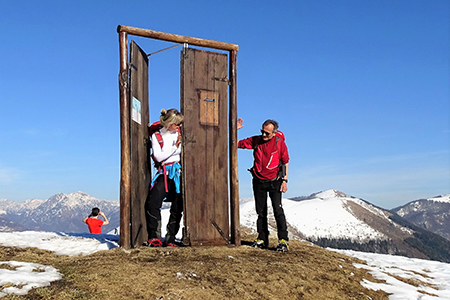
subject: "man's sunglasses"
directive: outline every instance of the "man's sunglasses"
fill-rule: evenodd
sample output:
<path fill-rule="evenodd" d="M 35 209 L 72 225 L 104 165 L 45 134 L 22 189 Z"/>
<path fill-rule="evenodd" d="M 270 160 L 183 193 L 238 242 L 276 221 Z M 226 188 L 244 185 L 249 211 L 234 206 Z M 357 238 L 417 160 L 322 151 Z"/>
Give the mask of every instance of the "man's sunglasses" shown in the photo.
<path fill-rule="evenodd" d="M 268 137 L 271 133 L 265 131 L 261 129 L 261 134 L 263 135 L 267 135 Z"/>

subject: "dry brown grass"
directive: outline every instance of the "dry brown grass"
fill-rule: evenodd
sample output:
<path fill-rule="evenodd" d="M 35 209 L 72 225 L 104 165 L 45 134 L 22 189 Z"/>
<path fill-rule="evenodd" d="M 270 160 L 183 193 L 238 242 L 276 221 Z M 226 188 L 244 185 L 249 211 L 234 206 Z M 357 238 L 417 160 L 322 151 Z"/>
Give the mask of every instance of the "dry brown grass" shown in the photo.
<path fill-rule="evenodd" d="M 53 283 L 49 287 L 34 289 L 26 296 L 18 296 L 8 295 L 2 299 L 315 299 L 388 299 L 387 293 L 380 291 L 374 291 L 363 288 L 360 283 L 363 278 L 375 281 L 365 270 L 356 268 L 351 264 L 362 261 L 317 247 L 305 242 L 291 241 L 291 250 L 287 253 L 279 253 L 275 251 L 254 249 L 246 246 L 236 247 L 225 247 L 141 248 L 125 251 L 119 248 L 95 253 L 91 255 L 71 257 L 55 255 L 48 251 L 31 248 L 24 249 L 7 247 L 0 247 L 0 261 L 11 260 L 31 262 L 55 266 L 63 275 L 63 279 Z M 252 241 L 253 237 L 246 236 L 243 240 Z M 273 247 L 276 241 L 271 241 Z"/>
<path fill-rule="evenodd" d="M 412 286 L 417 287 L 423 286 L 432 288 L 436 290 L 438 290 L 438 287 L 432 284 L 427 283 L 418 279 L 408 278 L 404 278 L 400 276 L 393 274 L 388 273 L 390 272 L 383 272 L 394 278 L 400 281 Z"/>

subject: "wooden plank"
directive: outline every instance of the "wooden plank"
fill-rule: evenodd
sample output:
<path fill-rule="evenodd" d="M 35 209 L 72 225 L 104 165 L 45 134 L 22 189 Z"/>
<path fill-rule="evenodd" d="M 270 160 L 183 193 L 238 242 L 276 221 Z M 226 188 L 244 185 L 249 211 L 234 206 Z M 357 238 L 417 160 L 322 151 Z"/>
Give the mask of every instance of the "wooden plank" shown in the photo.
<path fill-rule="evenodd" d="M 197 142 L 195 133 L 196 123 L 186 116 L 195 116 L 195 107 L 192 99 L 196 98 L 194 89 L 184 87 L 194 86 L 194 59 L 189 57 L 195 54 L 184 50 L 181 53 L 181 80 L 180 93 L 181 98 L 180 103 L 181 111 L 184 115 L 183 133 L 184 135 L 182 157 L 182 169 L 183 173 L 182 177 L 183 187 L 184 215 L 184 244 L 191 244 L 191 236 L 197 236 L 196 231 L 196 227 L 190 220 L 196 220 L 196 210 L 187 195 L 194 195 L 194 187 L 189 178 L 191 177 L 198 178 L 196 181 L 197 184 L 203 184 L 200 177 L 201 171 L 192 166 L 198 165 L 200 160 L 197 156 L 191 157 L 191 152 L 185 149 L 192 149 L 192 144 Z M 189 173 L 185 171 L 189 169 Z"/>
<path fill-rule="evenodd" d="M 119 25 L 117 28 L 117 32 L 124 32 L 135 35 L 145 37 L 161 40 L 179 43 L 186 43 L 197 46 L 213 48 L 222 50 L 233 51 L 231 50 L 238 51 L 239 47 L 238 45 L 234 44 L 211 40 L 199 38 L 185 36 L 146 29 L 123 25 Z"/>
<path fill-rule="evenodd" d="M 151 176 L 148 153 L 149 149 L 148 136 L 149 111 L 148 102 L 148 59 L 144 51 L 132 40 L 130 47 L 130 52 L 131 56 L 130 61 L 131 65 L 130 72 L 130 149 L 131 165 L 130 169 L 131 185 L 131 210 L 130 214 L 131 232 L 131 247 L 136 247 L 141 245 L 147 238 L 147 233 L 144 206 L 148 193 Z"/>
<path fill-rule="evenodd" d="M 214 159 L 215 163 L 214 167 L 215 173 L 214 181 L 216 190 L 215 193 L 216 197 L 215 210 L 215 216 L 217 224 L 220 227 L 227 237 L 229 236 L 229 212 L 228 189 L 228 167 L 227 144 L 228 130 L 227 126 L 228 104 L 228 99 L 227 92 L 228 86 L 226 82 L 219 80 L 227 77 L 227 56 L 224 56 L 222 60 L 217 60 L 213 78 L 215 78 L 215 88 L 219 91 L 218 93 L 220 98 L 218 102 L 219 108 L 219 118 L 220 122 L 219 131 L 214 135 L 215 139 Z M 215 229 L 215 240 L 222 238 L 219 233 Z"/>
<path fill-rule="evenodd" d="M 202 201 L 198 216 L 200 222 L 197 223 L 197 234 L 196 238 L 198 243 L 206 244 L 210 240 L 214 240 L 214 229 L 210 224 L 210 220 L 214 217 L 213 213 L 215 200 L 214 195 L 215 186 L 214 181 L 214 172 L 211 172 L 214 167 L 213 155 L 214 139 L 214 128 L 218 128 L 215 126 L 206 126 L 201 124 L 197 133 L 198 135 L 203 137 L 204 139 L 203 145 L 198 145 L 195 153 L 203 152 L 202 155 L 204 157 L 203 166 L 203 176 L 205 180 L 205 184 L 202 189 L 204 194 Z M 211 76 L 211 71 L 209 67 L 212 66 L 211 57 L 205 52 L 196 51 L 195 64 L 196 62 L 195 87 L 197 90 L 201 89 L 210 90 L 214 89 L 212 80 L 209 80 Z M 196 195 L 200 195 L 200 191 L 197 187 Z"/>
<path fill-rule="evenodd" d="M 185 117 L 184 127 L 183 168 L 185 208 L 185 223 L 190 245 L 223 245 L 225 241 L 212 224 L 212 220 L 216 222 L 227 237 L 229 235 L 228 204 L 228 171 L 227 148 L 227 82 L 215 79 L 227 76 L 227 55 L 223 54 L 193 49 L 186 49 L 182 54 L 183 71 L 182 76 L 182 110 Z M 211 110 L 216 112 L 206 118 L 207 122 L 202 122 L 204 111 L 199 104 L 204 99 L 205 95 L 214 99 L 209 105 Z"/>

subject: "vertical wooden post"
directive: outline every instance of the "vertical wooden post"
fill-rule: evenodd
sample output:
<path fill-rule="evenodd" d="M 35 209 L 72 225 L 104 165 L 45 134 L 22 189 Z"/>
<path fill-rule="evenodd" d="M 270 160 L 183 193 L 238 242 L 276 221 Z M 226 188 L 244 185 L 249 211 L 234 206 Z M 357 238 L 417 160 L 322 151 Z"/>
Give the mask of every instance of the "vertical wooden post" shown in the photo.
<path fill-rule="evenodd" d="M 120 31 L 119 34 L 120 70 L 119 74 L 120 112 L 121 156 L 121 169 L 120 192 L 120 246 L 126 249 L 130 249 L 131 245 L 130 236 L 130 201 L 131 197 L 130 182 L 130 121 L 128 75 L 128 41 L 126 32 Z"/>
<path fill-rule="evenodd" d="M 238 146 L 237 131 L 237 50 L 231 50 L 229 59 L 230 63 L 229 75 L 231 82 L 229 89 L 230 99 L 229 106 L 230 110 L 229 117 L 229 140 L 230 150 L 229 154 L 230 158 L 230 193 L 231 227 L 231 242 L 237 246 L 240 246 L 241 241 L 240 230 L 239 205 L 239 189 L 238 166 L 238 160 L 237 155 L 238 151 L 237 146 Z"/>

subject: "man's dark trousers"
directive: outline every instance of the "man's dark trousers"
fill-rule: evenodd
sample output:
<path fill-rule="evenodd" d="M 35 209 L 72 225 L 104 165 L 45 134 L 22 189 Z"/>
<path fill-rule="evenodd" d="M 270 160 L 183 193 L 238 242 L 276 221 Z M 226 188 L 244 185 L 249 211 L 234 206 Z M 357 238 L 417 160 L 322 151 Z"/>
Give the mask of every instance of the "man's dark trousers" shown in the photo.
<path fill-rule="evenodd" d="M 273 211 L 277 226 L 278 239 L 288 240 L 288 236 L 286 220 L 283 208 L 281 203 L 282 197 L 282 193 L 280 189 L 282 183 L 281 179 L 272 181 L 263 181 L 254 177 L 252 182 L 257 214 L 258 215 L 257 224 L 258 239 L 264 241 L 266 248 L 268 245 L 268 238 L 269 234 L 268 230 L 267 205 L 267 195 L 269 195 L 272 203 Z"/>

